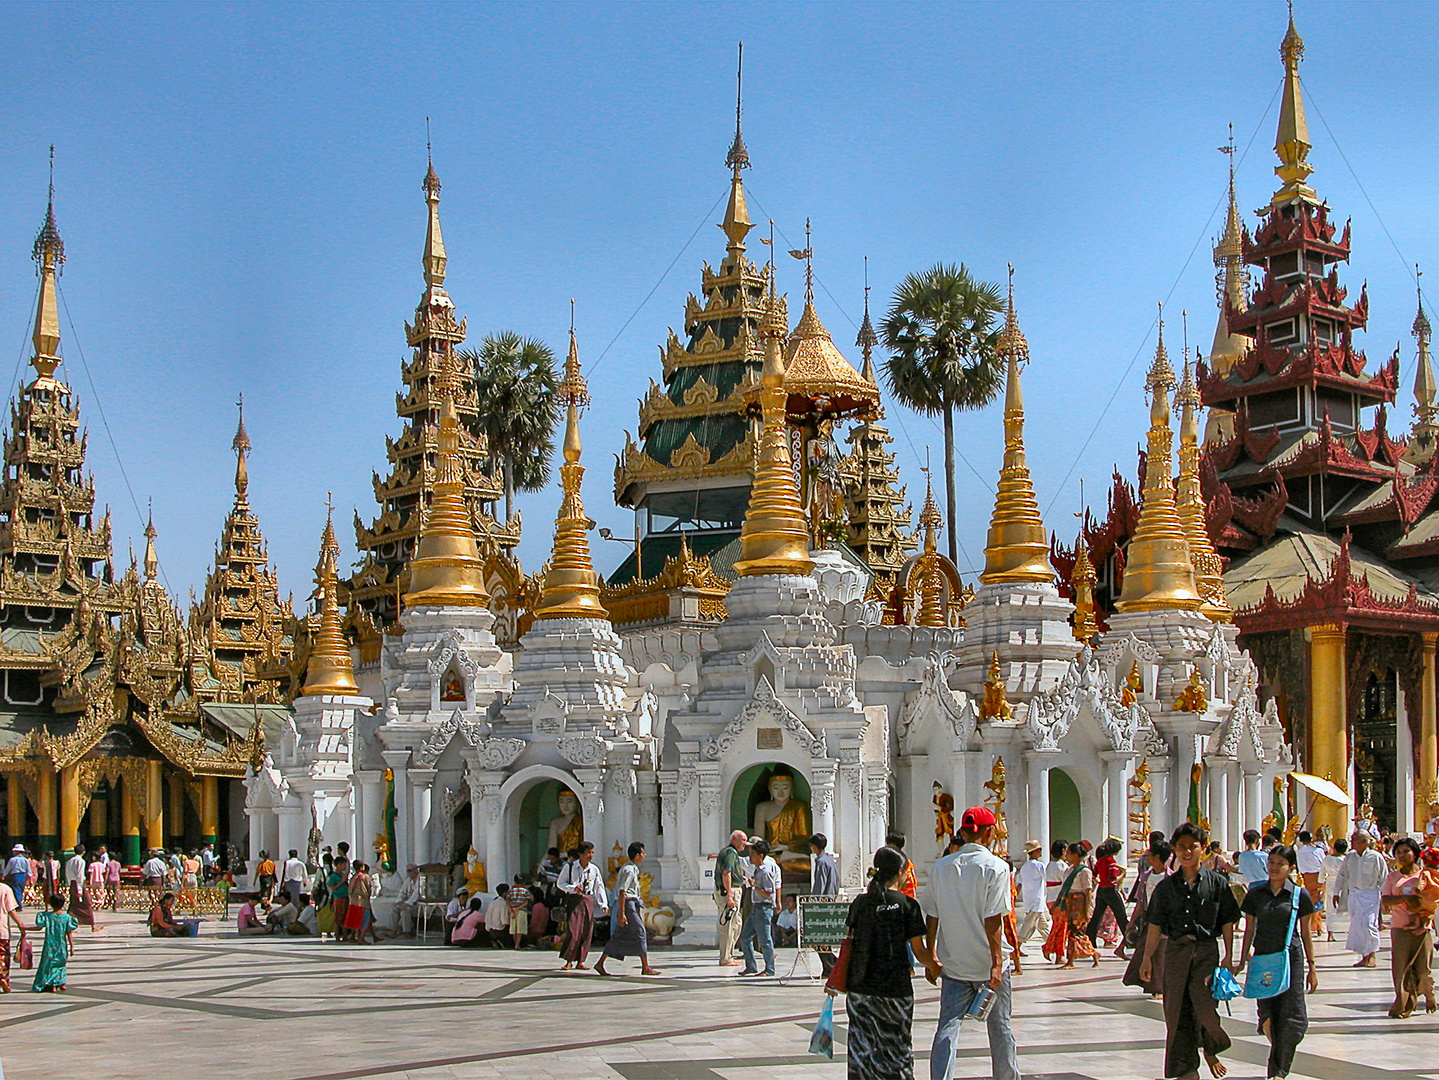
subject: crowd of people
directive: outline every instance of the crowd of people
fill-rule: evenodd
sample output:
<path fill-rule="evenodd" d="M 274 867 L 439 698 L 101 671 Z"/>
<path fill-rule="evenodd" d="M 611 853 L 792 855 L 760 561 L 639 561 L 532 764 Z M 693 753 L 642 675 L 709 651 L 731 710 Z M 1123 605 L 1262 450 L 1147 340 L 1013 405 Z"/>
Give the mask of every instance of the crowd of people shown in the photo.
<path fill-rule="evenodd" d="M 849 905 L 846 940 L 829 974 L 829 992 L 848 994 L 849 1076 L 854 1080 L 912 1077 L 913 978 L 920 972 L 941 988 L 938 1023 L 930 1058 L 931 1080 L 949 1080 L 962 1017 L 982 1018 L 987 1030 L 994 1079 L 1017 1080 L 1019 1073 L 1011 1015 L 1011 976 L 1021 974 L 1025 945 L 1039 938 L 1043 957 L 1064 969 L 1085 958 L 1097 966 L 1103 948 L 1127 963 L 1121 980 L 1162 1001 L 1166 1030 L 1163 1076 L 1196 1079 L 1203 1063 L 1215 1078 L 1227 1075 L 1222 1056 L 1231 1046 L 1216 1003 L 1241 995 L 1255 999 L 1255 1028 L 1270 1044 L 1266 1077 L 1286 1078 L 1308 1027 L 1307 996 L 1318 989 L 1315 941 L 1335 941 L 1341 914 L 1348 918 L 1345 948 L 1356 955 L 1355 967 L 1375 967 L 1383 930 L 1389 934 L 1393 999 L 1387 1015 L 1404 1020 L 1422 1006 L 1435 1013 L 1433 920 L 1439 904 L 1439 820 L 1430 823 L 1423 838 L 1385 837 L 1363 820 L 1348 841 L 1301 831 L 1287 844 L 1279 833 L 1246 832 L 1244 850 L 1226 854 L 1198 824 L 1182 823 L 1170 836 L 1153 832 L 1129 883 L 1122 840 L 1054 842 L 1048 855 L 1037 841 L 1029 841 L 1016 868 L 991 851 L 997 822 L 987 806 L 967 809 L 946 853 L 931 868 L 928 889 L 916 899 L 902 837 L 893 835 L 874 857 L 869 888 Z M 737 859 L 722 854 L 716 880 L 721 963 L 729 962 L 733 942 L 723 933 L 746 878 Z M 753 840 L 736 833 L 730 848 L 757 856 Z"/>

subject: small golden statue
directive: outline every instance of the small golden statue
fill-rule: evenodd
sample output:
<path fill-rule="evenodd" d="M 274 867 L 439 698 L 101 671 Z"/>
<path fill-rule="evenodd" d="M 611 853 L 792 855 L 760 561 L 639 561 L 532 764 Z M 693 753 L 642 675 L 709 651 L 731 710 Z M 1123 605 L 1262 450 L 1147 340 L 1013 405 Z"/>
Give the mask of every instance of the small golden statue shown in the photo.
<path fill-rule="evenodd" d="M 1147 758 L 1143 758 L 1140 762 L 1129 782 L 1129 787 L 1133 789 L 1129 797 L 1131 808 L 1128 816 L 1131 827 L 1129 838 L 1136 846 L 1131 850 L 1135 859 L 1142 858 L 1148 849 L 1151 829 L 1151 818 L 1149 808 L 1152 796 L 1152 785 L 1149 778 L 1150 770 Z"/>
<path fill-rule="evenodd" d="M 372 845 L 375 852 L 376 860 L 377 864 L 384 865 L 390 861 L 390 854 L 388 841 L 385 833 L 382 831 L 377 833 Z"/>
<path fill-rule="evenodd" d="M 483 894 L 488 892 L 487 871 L 485 863 L 481 861 L 475 848 L 471 846 L 468 851 L 464 866 L 464 874 L 466 886 L 469 890 L 472 897 Z"/>
<path fill-rule="evenodd" d="M 1007 700 L 1005 682 L 1001 674 L 998 654 L 993 652 L 988 673 L 985 680 L 983 697 L 979 712 L 981 720 L 1008 722 L 1012 719 L 1012 708 Z"/>
<path fill-rule="evenodd" d="M 955 830 L 954 803 L 953 796 L 945 792 L 943 786 L 936 780 L 933 784 L 933 802 L 936 818 L 935 836 L 942 849 L 947 848 Z"/>
<path fill-rule="evenodd" d="M 1008 858 L 1007 843 L 1008 835 L 1007 822 L 1003 807 L 1005 801 L 1006 771 L 1002 756 L 997 756 L 992 771 L 991 778 L 982 785 L 993 794 L 985 798 L 985 804 L 990 806 L 996 818 L 996 826 L 993 851 L 1002 858 Z"/>
<path fill-rule="evenodd" d="M 1208 700 L 1201 673 L 1197 665 L 1192 668 L 1188 683 L 1178 697 L 1175 704 L 1176 710 L 1182 712 L 1205 713 L 1208 707 Z"/>
<path fill-rule="evenodd" d="M 1121 690 L 1121 703 L 1126 709 L 1136 704 L 1143 685 L 1138 661 L 1136 660 L 1133 664 L 1124 686 Z"/>

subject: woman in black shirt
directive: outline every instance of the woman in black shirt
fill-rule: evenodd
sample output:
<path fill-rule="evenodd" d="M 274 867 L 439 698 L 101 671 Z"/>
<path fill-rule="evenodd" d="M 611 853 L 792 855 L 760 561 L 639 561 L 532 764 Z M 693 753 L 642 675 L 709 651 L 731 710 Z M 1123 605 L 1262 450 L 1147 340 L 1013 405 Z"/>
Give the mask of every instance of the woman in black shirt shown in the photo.
<path fill-rule="evenodd" d="M 1255 884 L 1248 890 L 1241 908 L 1247 919 L 1237 972 L 1242 970 L 1253 953 L 1262 954 L 1283 952 L 1292 915 L 1297 904 L 1297 930 L 1289 942 L 1290 986 L 1283 994 L 1258 1000 L 1258 1029 L 1271 1043 L 1266 1076 L 1274 1080 L 1288 1076 L 1297 1047 L 1308 1029 L 1306 993 L 1318 991 L 1311 922 L 1316 907 L 1308 892 L 1290 878 L 1298 862 L 1294 848 L 1280 844 L 1271 849 L 1268 858 L 1269 880 Z"/>
<path fill-rule="evenodd" d="M 924 967 L 931 982 L 938 982 L 940 968 L 924 941 L 926 922 L 918 902 L 895 889 L 907 863 L 904 854 L 888 846 L 877 851 L 868 890 L 852 902 L 847 920 L 850 951 L 847 974 L 848 1048 L 848 1080 L 914 1080 L 912 1042 L 913 989 L 907 944 Z"/>

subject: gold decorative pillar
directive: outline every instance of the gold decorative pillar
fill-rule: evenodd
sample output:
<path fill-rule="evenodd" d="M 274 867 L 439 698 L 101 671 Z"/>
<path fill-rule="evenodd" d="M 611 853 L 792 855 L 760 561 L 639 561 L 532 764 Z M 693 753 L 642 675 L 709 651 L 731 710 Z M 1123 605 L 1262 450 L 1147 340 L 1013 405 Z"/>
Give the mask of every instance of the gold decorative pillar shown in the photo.
<path fill-rule="evenodd" d="M 56 815 L 56 773 L 41 763 L 37 784 L 37 801 L 36 809 L 38 828 L 38 849 L 41 854 L 47 851 L 54 852 L 59 848 L 59 834 Z"/>
<path fill-rule="evenodd" d="M 67 856 L 72 854 L 78 839 L 81 813 L 77 766 L 72 765 L 60 770 L 60 828 L 59 843 Z"/>
<path fill-rule="evenodd" d="M 1347 731 L 1345 630 L 1342 626 L 1329 624 L 1310 628 L 1310 682 L 1309 771 L 1348 790 L 1350 786 Z M 1314 826 L 1330 825 L 1336 837 L 1347 836 L 1349 823 L 1345 808 L 1325 799 L 1316 799 L 1311 820 Z"/>
<path fill-rule="evenodd" d="M 132 866 L 141 864 L 141 808 L 138 804 L 127 773 L 121 784 L 121 828 L 124 835 L 124 852 L 116 852 L 115 857 L 122 858 L 125 865 Z"/>
<path fill-rule="evenodd" d="M 20 771 L 12 771 L 6 774 L 7 796 L 7 821 L 10 846 L 23 843 L 25 835 L 25 815 L 26 801 Z"/>
<path fill-rule="evenodd" d="M 167 819 L 171 846 L 183 846 L 184 829 L 184 781 L 178 775 L 172 777 L 169 790 L 169 799 L 167 811 Z"/>
<path fill-rule="evenodd" d="M 218 844 L 218 828 L 219 806 L 217 777 L 204 775 L 201 779 L 201 823 L 202 843 Z"/>
<path fill-rule="evenodd" d="M 149 849 L 161 849 L 165 847 L 164 828 L 164 809 L 161 765 L 159 761 L 148 761 L 149 772 L 147 787 L 146 844 Z"/>
<path fill-rule="evenodd" d="M 1436 700 L 1436 648 L 1439 644 L 1439 633 L 1422 633 L 1423 671 L 1421 693 L 1421 709 L 1418 746 L 1419 764 L 1416 789 L 1416 807 L 1415 824 L 1420 827 L 1432 817 L 1428 807 L 1439 801 L 1439 704 Z"/>

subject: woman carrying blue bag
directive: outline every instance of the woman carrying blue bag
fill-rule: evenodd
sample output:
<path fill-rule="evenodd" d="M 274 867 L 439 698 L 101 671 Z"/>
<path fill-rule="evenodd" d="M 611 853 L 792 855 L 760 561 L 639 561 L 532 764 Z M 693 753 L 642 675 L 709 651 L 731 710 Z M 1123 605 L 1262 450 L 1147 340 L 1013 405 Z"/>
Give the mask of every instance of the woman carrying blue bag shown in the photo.
<path fill-rule="evenodd" d="M 1268 854 L 1268 880 L 1251 886 L 1240 909 L 1247 919 L 1237 972 L 1249 967 L 1243 995 L 1258 1000 L 1258 1031 L 1267 1037 L 1271 1045 L 1266 1076 L 1273 1080 L 1288 1077 L 1298 1045 L 1306 1034 L 1308 1024 L 1306 994 L 1318 991 L 1311 923 L 1316 904 L 1292 876 L 1298 860 L 1293 846 L 1276 845 Z"/>

